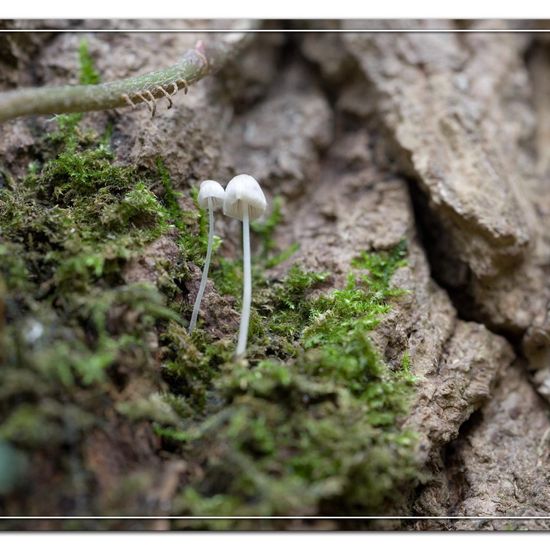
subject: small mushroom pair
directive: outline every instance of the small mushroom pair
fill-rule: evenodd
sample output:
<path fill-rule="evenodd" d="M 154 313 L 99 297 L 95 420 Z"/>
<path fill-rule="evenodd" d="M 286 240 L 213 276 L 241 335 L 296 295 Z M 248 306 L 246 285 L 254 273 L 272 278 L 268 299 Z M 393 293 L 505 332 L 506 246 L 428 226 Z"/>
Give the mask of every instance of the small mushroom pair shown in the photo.
<path fill-rule="evenodd" d="M 263 192 L 258 182 L 252 176 L 241 174 L 230 180 L 225 190 L 217 181 L 207 180 L 201 183 L 198 199 L 199 205 L 203 208 L 208 208 L 209 218 L 209 229 L 207 253 L 200 284 L 189 327 L 189 333 L 194 330 L 206 284 L 211 257 L 214 231 L 214 210 L 223 207 L 223 214 L 241 220 L 243 224 L 243 291 L 242 310 L 236 356 L 244 356 L 246 349 L 251 306 L 252 284 L 250 242 L 249 222 L 258 219 L 266 209 L 267 203 Z"/>

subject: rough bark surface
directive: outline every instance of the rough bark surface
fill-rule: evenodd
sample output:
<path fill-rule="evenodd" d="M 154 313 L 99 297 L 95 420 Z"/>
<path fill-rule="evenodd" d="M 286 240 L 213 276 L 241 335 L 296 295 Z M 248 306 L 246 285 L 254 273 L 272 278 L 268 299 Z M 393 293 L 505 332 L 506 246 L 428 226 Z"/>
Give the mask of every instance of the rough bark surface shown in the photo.
<path fill-rule="evenodd" d="M 298 253 L 271 271 L 282 277 L 293 263 L 333 274 L 324 290 L 343 287 L 351 260 L 363 250 L 387 250 L 407 238 L 408 262 L 395 273 L 392 283 L 406 291 L 374 333 L 376 347 L 390 365 L 398 365 L 406 351 L 417 380 L 414 403 L 405 424 L 419 434 L 418 456 L 427 474 L 407 510 L 418 515 L 478 516 L 497 515 L 532 516 L 549 514 L 550 448 L 550 314 L 550 251 L 549 134 L 550 48 L 527 35 L 451 34 L 346 34 L 339 35 L 259 36 L 218 77 L 206 79 L 184 96 L 176 96 L 172 110 L 159 109 L 153 120 L 145 108 L 87 115 L 87 121 L 98 128 L 113 123 L 113 148 L 119 163 L 152 169 L 160 154 L 178 190 L 185 191 L 205 178 L 227 182 L 235 173 L 250 172 L 262 183 L 270 201 L 277 195 L 284 196 L 283 219 L 274 233 L 280 248 L 299 242 Z M 160 379 L 160 359 L 136 377 L 130 359 L 119 367 L 120 385 L 105 398 L 105 425 L 84 435 L 74 459 L 73 508 L 89 509 L 82 483 L 93 483 L 96 508 L 147 515 L 171 510 L 171 500 L 187 476 L 185 462 L 167 458 L 148 422 L 131 424 L 117 412 L 120 401 L 153 398 L 166 384 Z M 75 53 L 80 37 L 68 33 L 3 39 L 0 87 L 71 82 L 78 71 Z M 196 34 L 87 34 L 90 52 L 104 81 L 146 71 L 175 59 L 199 38 Z M 35 456 L 31 494 L 16 493 L 0 500 L 4 514 L 63 513 L 65 505 L 56 488 L 55 468 L 46 457 Z M 36 152 L 35 139 L 52 124 L 40 117 L 3 124 L 0 140 L 2 170 L 21 177 Z M 163 262 L 179 262 L 176 233 L 162 236 L 120 269 L 125 281 L 161 284 Z M 203 307 L 205 328 L 217 338 L 231 338 L 239 323 L 235 300 L 222 296 L 209 281 Z M 427 520 L 402 523 L 402 529 L 486 529 L 549 528 L 544 521 Z M 239 252 L 237 222 L 220 219 L 216 229 L 223 239 L 222 254 L 235 257 Z M 200 279 L 200 268 L 191 264 L 181 299 L 192 305 Z M 127 498 L 120 474 L 132 474 L 144 490 Z M 193 208 L 187 192 L 180 198 L 182 208 Z M 148 345 L 157 350 L 159 337 L 152 331 Z M 47 528 L 55 524 L 43 521 L 33 528 Z M 168 528 L 161 520 L 151 527 Z"/>

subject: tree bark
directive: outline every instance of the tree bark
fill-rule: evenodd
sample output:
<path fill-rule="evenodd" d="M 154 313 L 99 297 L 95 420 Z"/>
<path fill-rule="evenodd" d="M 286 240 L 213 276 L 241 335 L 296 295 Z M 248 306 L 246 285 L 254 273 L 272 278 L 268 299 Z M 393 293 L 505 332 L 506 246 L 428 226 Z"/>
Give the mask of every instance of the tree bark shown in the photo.
<path fill-rule="evenodd" d="M 406 426 L 419 434 L 418 458 L 430 474 L 410 499 L 406 514 L 437 516 L 541 516 L 550 514 L 550 422 L 548 414 L 550 399 L 550 277 L 549 107 L 550 69 L 548 42 L 526 34 L 453 34 L 454 22 L 439 22 L 449 33 L 260 34 L 215 77 L 198 82 L 188 95 L 174 98 L 174 109 L 158 111 L 153 120 L 146 108 L 85 115 L 87 124 L 100 129 L 112 123 L 112 142 L 117 163 L 152 171 L 160 155 L 186 209 L 192 209 L 189 187 L 207 178 L 226 182 L 239 172 L 253 174 L 270 197 L 283 196 L 283 215 L 274 235 L 280 249 L 299 242 L 298 253 L 269 272 L 280 279 L 294 263 L 332 274 L 327 290 L 344 286 L 351 261 L 361 252 L 387 250 L 407 239 L 408 263 L 396 271 L 391 283 L 407 291 L 374 331 L 374 343 L 388 365 L 396 366 L 407 351 L 418 385 Z M 72 498 L 72 509 L 150 515 L 167 510 L 189 474 L 186 460 L 169 455 L 149 421 L 133 421 L 120 414 L 120 401 L 150 398 L 167 387 L 160 377 L 161 359 L 146 370 L 132 375 L 118 389 L 109 389 L 101 426 L 77 437 L 70 449 L 74 469 L 64 469 L 48 454 L 33 453 L 32 491 L 14 491 L 0 497 L 0 509 L 4 515 L 62 515 L 68 511 L 62 497 Z M 201 34 L 92 34 L 86 34 L 89 49 L 104 80 L 123 78 L 178 58 Z M 17 68 L 3 74 L 2 88 L 11 89 L 14 84 L 66 84 L 78 73 L 75 54 L 80 38 L 68 32 L 13 42 L 7 37 L 0 62 Z M 3 174 L 21 178 L 36 157 L 39 133 L 50 130 L 53 122 L 38 117 L 3 123 L 0 138 Z M 148 282 L 162 290 L 162 264 L 182 261 L 176 233 L 168 233 L 118 268 L 125 283 Z M 230 338 L 238 326 L 238 304 L 209 284 L 203 302 L 204 327 L 215 338 Z M 545 520 L 459 520 L 411 520 L 383 526 L 405 529 L 488 529 L 549 528 Z M 216 227 L 223 240 L 221 254 L 237 257 L 240 245 L 235 223 L 217 218 Z M 200 266 L 189 263 L 189 276 L 179 297 L 191 308 L 200 280 Z M 184 523 L 134 521 L 132 525 L 148 528 L 186 527 Z M 127 499 L 121 479 L 131 473 L 138 487 Z M 58 524 L 52 519 L 34 523 L 14 523 L 21 528 L 50 528 Z M 129 528 L 128 522 L 97 522 L 90 528 Z M 57 477 L 72 476 L 61 493 L 56 490 Z M 316 523 L 317 528 L 339 526 L 343 523 Z M 154 330 L 148 346 L 160 346 Z M 341 28 L 357 27 L 357 22 L 340 22 Z"/>

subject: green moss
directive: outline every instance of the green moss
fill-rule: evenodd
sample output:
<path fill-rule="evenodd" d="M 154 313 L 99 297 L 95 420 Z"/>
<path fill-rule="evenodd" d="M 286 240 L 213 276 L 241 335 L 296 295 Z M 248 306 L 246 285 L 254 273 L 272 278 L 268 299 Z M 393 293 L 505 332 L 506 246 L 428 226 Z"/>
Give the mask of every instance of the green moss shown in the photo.
<path fill-rule="evenodd" d="M 290 258 L 299 248 L 299 243 L 294 243 L 285 249 L 281 250 L 278 249 L 275 237 L 275 231 L 283 218 L 282 211 L 283 201 L 281 197 L 275 197 L 273 201 L 271 214 L 264 220 L 251 223 L 252 229 L 260 242 L 260 250 L 255 259 L 255 263 L 261 265 L 264 269 L 268 269 L 277 266 Z"/>
<path fill-rule="evenodd" d="M 406 262 L 406 242 L 387 252 L 361 254 L 354 262 L 345 288 L 323 293 L 331 274 L 307 272 L 294 265 L 281 280 L 271 279 L 269 268 L 289 259 L 297 247 L 278 250 L 275 232 L 282 216 L 282 202 L 277 200 L 267 221 L 254 225 L 254 309 L 251 320 L 249 362 L 233 362 L 234 336 L 216 338 L 199 328 L 190 336 L 184 327 L 189 305 L 181 298 L 189 262 L 202 267 L 207 241 L 206 215 L 197 207 L 197 189 L 192 190 L 194 209 L 184 209 L 186 198 L 177 191 L 161 158 L 152 172 L 116 164 L 109 145 L 110 130 L 99 136 L 84 127 L 81 115 L 57 117 L 58 130 L 41 141 L 42 158 L 30 164 L 27 176 L 19 181 L 8 177 L 0 193 L 0 306 L 4 308 L 7 323 L 0 327 L 2 369 L 0 373 L 0 459 L 26 461 L 24 453 L 37 448 L 53 457 L 59 469 L 66 469 L 63 450 L 76 445 L 88 430 L 105 422 L 104 416 L 117 414 L 125 423 L 151 421 L 162 443 L 163 452 L 187 463 L 185 481 L 173 503 L 172 513 L 200 515 L 345 514 L 382 514 L 399 509 L 419 473 L 414 458 L 415 436 L 400 427 L 413 389 L 409 354 L 403 354 L 401 365 L 389 368 L 373 346 L 368 336 L 404 291 L 391 287 L 392 274 Z M 126 283 L 123 273 L 129 262 L 141 256 L 146 247 L 161 237 L 176 239 L 181 257 L 154 267 L 159 278 L 154 284 Z M 219 293 L 241 300 L 241 259 L 230 260 L 215 254 L 211 275 Z M 127 493 L 137 502 L 153 481 L 146 477 L 121 479 L 119 496 L 112 497 L 113 512 L 123 508 Z M 130 376 L 158 390 L 158 365 L 169 390 L 115 398 Z M 97 78 L 84 45 L 80 52 L 82 79 Z"/>
<path fill-rule="evenodd" d="M 49 442 L 57 436 L 57 426 L 44 418 L 44 414 L 34 406 L 27 404 L 23 404 L 10 414 L 10 415 L 3 423 L 0 429 L 0 437 L 18 443 L 40 445 Z"/>
<path fill-rule="evenodd" d="M 67 149 L 73 150 L 77 146 L 79 130 L 78 126 L 83 117 L 83 113 L 73 113 L 69 114 L 57 115 L 55 118 L 58 125 L 58 130 L 52 133 L 49 138 L 52 142 L 64 144 Z M 79 71 L 79 84 L 87 85 L 90 84 L 98 84 L 101 80 L 100 76 L 95 68 L 93 60 L 89 52 L 87 42 L 83 39 L 80 43 L 78 51 Z"/>
<path fill-rule="evenodd" d="M 198 206 L 198 192 L 197 188 L 191 188 L 191 194 L 195 209 L 182 212 L 180 216 L 181 220 L 182 228 L 180 239 L 180 247 L 186 252 L 186 257 L 202 268 L 206 254 L 208 237 L 208 230 L 205 212 Z"/>
<path fill-rule="evenodd" d="M 261 248 L 260 256 L 265 258 L 272 251 L 276 248 L 277 244 L 274 235 L 276 229 L 282 220 L 282 197 L 275 197 L 273 201 L 271 213 L 263 220 L 254 222 L 251 224 L 253 232 L 260 238 Z"/>
<path fill-rule="evenodd" d="M 0 434 L 6 442 L 26 447 L 56 448 L 70 440 L 63 415 L 78 401 L 85 404 L 81 414 L 72 416 L 75 431 L 89 425 L 89 421 L 101 423 L 109 401 L 107 389 L 120 384 L 129 368 L 138 377 L 154 377 L 149 371 L 154 361 L 154 351 L 147 343 L 151 334 L 170 322 L 181 323 L 178 305 L 169 295 L 163 295 L 155 285 L 142 283 L 126 284 L 122 271 L 129 261 L 142 255 L 145 247 L 163 235 L 178 229 L 175 224 L 179 218 L 165 203 L 159 185 L 159 173 L 138 171 L 133 167 L 116 164 L 109 145 L 109 130 L 103 137 L 85 128 L 80 114 L 57 118 L 57 130 L 40 141 L 41 159 L 30 164 L 27 176 L 19 180 L 7 177 L 8 184 L 0 189 L 0 303 L 6 318 L 6 326 L 0 325 L 0 342 L 2 366 L 0 370 Z M 86 47 L 80 48 L 81 80 L 97 80 Z M 184 266 L 179 262 L 164 268 L 171 290 L 185 274 Z M 122 407 L 120 411 L 132 419 L 135 410 Z"/>
<path fill-rule="evenodd" d="M 207 214 L 198 204 L 198 187 L 191 188 L 191 196 L 194 206 L 193 210 L 183 210 L 180 205 L 183 194 L 175 190 L 169 173 L 161 158 L 157 158 L 156 164 L 161 183 L 164 191 L 163 202 L 171 221 L 179 231 L 178 244 L 186 260 L 193 262 L 197 266 L 202 267 L 206 256 L 208 237 Z M 215 239 L 214 250 L 219 246 L 221 240 Z"/>
<path fill-rule="evenodd" d="M 403 240 L 396 246 L 388 251 L 383 251 L 377 254 L 363 253 L 351 263 L 354 268 L 367 271 L 368 275 L 363 280 L 368 284 L 369 292 L 373 299 L 382 301 L 390 297 L 402 294 L 404 290 L 390 287 L 390 279 L 398 268 L 406 265 L 407 242 Z"/>
<path fill-rule="evenodd" d="M 175 411 L 170 405 L 169 400 L 164 399 L 164 396 L 159 393 L 155 393 L 145 397 L 139 397 L 132 400 L 118 403 L 115 409 L 121 414 L 133 420 L 140 420 L 142 419 L 151 420 L 164 425 L 179 425 L 178 418 Z"/>
<path fill-rule="evenodd" d="M 265 278 L 265 271 L 278 265 L 287 260 L 299 249 L 299 245 L 295 243 L 282 250 L 278 248 L 275 238 L 275 231 L 282 218 L 282 206 L 283 202 L 281 197 L 275 197 L 271 213 L 265 220 L 251 223 L 252 233 L 256 246 L 256 251 L 253 255 L 252 268 L 253 285 L 256 305 L 260 301 L 268 302 L 269 300 L 263 300 L 261 294 L 269 285 Z M 242 258 L 228 259 L 214 255 L 210 276 L 214 282 L 217 290 L 223 295 L 229 295 L 237 298 L 239 306 L 242 292 Z M 205 255 L 208 229 L 204 224 L 206 219 L 205 212 L 201 210 L 201 228 L 200 237 L 198 241 L 204 249 Z M 254 319 L 252 319 L 251 333 L 254 333 Z M 293 284 L 288 278 L 287 283 Z"/>
<path fill-rule="evenodd" d="M 21 291 L 28 287 L 29 279 L 29 274 L 26 263 L 21 255 L 21 247 L 14 243 L 4 242 L 0 244 L 0 261 L 2 272 L 9 290 L 17 290 Z"/>
<path fill-rule="evenodd" d="M 183 212 L 179 204 L 179 199 L 181 198 L 182 194 L 174 189 L 169 172 L 161 158 L 156 158 L 156 164 L 161 183 L 164 190 L 163 202 L 172 220 L 174 220 L 174 224 L 180 229 L 184 228 L 182 221 Z"/>
<path fill-rule="evenodd" d="M 283 359 L 296 355 L 303 330 L 309 323 L 313 314 L 312 301 L 307 299 L 310 292 L 321 285 L 328 277 L 327 273 L 306 272 L 294 265 L 282 281 L 273 281 L 269 283 L 265 280 L 257 281 L 254 301 L 256 308 L 251 318 L 250 333 L 250 346 L 255 356 L 261 358 L 267 356 L 276 356 Z"/>
<path fill-rule="evenodd" d="M 173 445 L 179 445 L 185 461 L 200 464 L 200 476 L 192 477 L 174 504 L 176 513 L 221 515 L 382 514 L 399 508 L 418 475 L 418 467 L 414 458 L 415 435 L 400 428 L 400 419 L 406 414 L 414 383 L 407 368 L 393 370 L 379 357 L 368 336 L 401 293 L 390 285 L 392 274 L 405 263 L 406 245 L 402 244 L 389 252 L 361 255 L 354 263 L 355 268 L 345 288 L 314 297 L 311 292 L 326 281 L 328 274 L 307 273 L 294 266 L 283 281 L 264 284 L 254 300 L 264 327 L 253 334 L 250 355 L 250 363 L 224 363 L 221 355 L 210 357 L 203 368 L 217 360 L 221 364 L 208 375 L 210 389 L 203 388 L 204 401 L 199 415 L 191 416 L 187 408 L 183 429 L 159 429 L 158 434 Z M 188 385 L 181 394 L 183 402 L 192 398 L 193 389 Z"/>
<path fill-rule="evenodd" d="M 209 276 L 212 280 L 217 291 L 222 295 L 235 297 L 240 305 L 243 285 L 242 260 L 238 259 L 229 259 L 213 255 L 212 266 Z M 254 289 L 257 289 L 258 278 L 254 276 L 256 270 L 253 268 L 252 272 Z"/>
<path fill-rule="evenodd" d="M 170 359 L 164 368 L 183 423 L 181 427 L 157 425 L 157 432 L 166 444 L 201 472 L 196 478 L 192 476 L 174 504 L 174 512 L 196 515 L 229 515 L 345 513 L 380 514 L 402 507 L 407 487 L 413 486 L 419 470 L 414 458 L 415 435 L 400 428 L 400 421 L 406 413 L 414 382 L 409 370 L 410 360 L 405 353 L 402 369 L 392 369 L 381 360 L 368 336 L 404 291 L 391 287 L 391 279 L 396 270 L 406 263 L 406 242 L 385 253 L 359 255 L 345 287 L 327 294 L 318 294 L 330 274 L 306 272 L 294 265 L 282 281 L 267 280 L 264 271 L 276 263 L 273 259 L 280 257 L 273 234 L 281 216 L 278 201 L 268 221 L 254 226 L 254 235 L 259 244 L 254 261 L 254 308 L 250 329 L 249 363 L 231 363 L 232 342 L 211 342 L 207 334 L 199 331 L 190 338 L 185 331 L 173 323 L 165 341 Z M 218 292 L 240 298 L 242 282 L 241 261 L 217 257 L 211 272 Z M 204 524 L 214 529 L 219 524 Z"/>
<path fill-rule="evenodd" d="M 83 39 L 80 43 L 78 52 L 80 69 L 79 80 L 80 84 L 86 85 L 93 84 L 99 84 L 101 79 L 99 74 L 95 68 L 93 60 L 89 52 L 87 42 Z"/>
<path fill-rule="evenodd" d="M 44 164 L 40 172 L 30 175 L 11 190 L 1 189 L 2 205 L 0 209 L 6 238 L 24 247 L 27 254 L 41 264 L 41 273 L 54 278 L 57 286 L 66 292 L 68 287 L 81 288 L 103 276 L 117 272 L 121 264 L 140 251 L 142 247 L 167 231 L 170 227 L 169 214 L 151 190 L 154 180 L 142 181 L 133 168 L 114 166 L 111 151 L 101 144 L 97 146 L 80 145 L 76 148 L 63 149 L 59 154 Z"/>

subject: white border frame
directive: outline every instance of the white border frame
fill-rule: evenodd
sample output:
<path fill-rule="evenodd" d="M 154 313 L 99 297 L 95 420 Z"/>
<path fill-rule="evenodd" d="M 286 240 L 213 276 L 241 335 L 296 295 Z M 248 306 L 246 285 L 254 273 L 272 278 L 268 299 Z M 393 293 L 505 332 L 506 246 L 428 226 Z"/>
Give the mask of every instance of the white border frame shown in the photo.
<path fill-rule="evenodd" d="M 550 520 L 550 516 L 430 516 L 304 516 L 145 516 L 134 515 L 130 516 L 0 516 L 0 520 L 146 520 L 189 520 L 193 521 L 214 520 L 319 520 L 327 519 L 342 520 L 467 520 L 475 521 L 522 520 L 526 521 L 541 520 Z M 550 29 L 406 29 L 253 29 L 203 29 L 194 29 L 22 29 L 0 29 L 0 33 L 49 33 L 53 32 L 74 33 L 185 33 L 193 34 L 206 33 L 377 33 L 404 33 L 425 34 L 442 33 L 448 34 L 475 33 L 550 33 Z M 400 21 L 414 23 L 404 18 L 399 18 Z M 19 19 L 15 17 L 3 19 Z M 346 17 L 339 20 L 348 20 Z M 117 19 L 109 17 L 108 20 Z"/>

